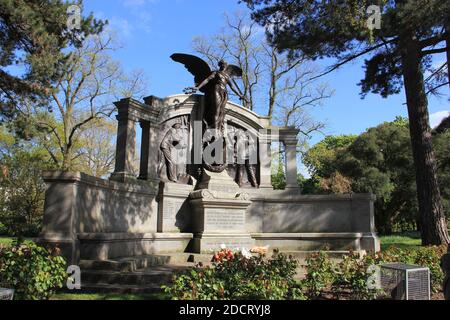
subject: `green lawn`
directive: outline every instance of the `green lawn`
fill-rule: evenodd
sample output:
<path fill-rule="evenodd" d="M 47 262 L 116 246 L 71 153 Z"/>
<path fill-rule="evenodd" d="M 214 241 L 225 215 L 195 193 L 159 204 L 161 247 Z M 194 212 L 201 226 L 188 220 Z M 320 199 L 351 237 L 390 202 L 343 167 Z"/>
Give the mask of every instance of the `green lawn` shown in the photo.
<path fill-rule="evenodd" d="M 14 238 L 10 237 L 1 237 L 0 235 L 0 246 L 7 246 L 11 245 L 12 242 Z M 30 241 L 32 241 L 32 239 L 25 239 L 25 242 Z"/>
<path fill-rule="evenodd" d="M 62 294 L 57 294 L 53 296 L 50 300 L 65 300 L 63 301 L 72 300 L 94 301 L 99 300 L 166 300 L 169 298 L 163 294 L 147 294 L 143 295 L 131 294 L 76 294 L 60 293 Z"/>
<path fill-rule="evenodd" d="M 421 246 L 421 238 L 419 232 L 406 232 L 408 233 L 397 234 L 389 236 L 384 236 L 380 237 L 382 250 L 386 250 L 390 247 L 397 247 L 403 249 L 413 249 Z"/>
<path fill-rule="evenodd" d="M 0 237 L 0 245 L 9 245 L 11 243 L 12 239 L 10 238 L 4 237 Z"/>

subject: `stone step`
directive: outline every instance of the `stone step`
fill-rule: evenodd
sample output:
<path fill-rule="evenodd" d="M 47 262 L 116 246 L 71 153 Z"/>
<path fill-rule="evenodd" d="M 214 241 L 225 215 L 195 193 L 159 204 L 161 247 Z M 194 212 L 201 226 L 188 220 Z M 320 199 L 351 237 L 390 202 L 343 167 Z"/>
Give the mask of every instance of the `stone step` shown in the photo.
<path fill-rule="evenodd" d="M 286 255 L 291 256 L 297 260 L 298 260 L 300 265 L 305 267 L 306 263 L 306 259 L 313 254 L 318 253 L 320 252 L 316 251 L 318 252 L 312 251 L 283 251 L 282 253 Z M 343 256 L 348 254 L 351 252 L 347 251 L 328 251 L 327 253 L 329 257 L 332 261 L 337 262 L 341 261 Z"/>
<path fill-rule="evenodd" d="M 86 271 L 82 272 L 82 281 L 85 281 L 87 283 L 94 284 L 101 283 L 115 285 L 151 285 L 156 284 L 160 285 L 171 281 L 172 275 L 174 270 L 166 268 L 157 268 L 153 269 L 146 269 L 141 271 L 129 272 L 103 271 Z"/>
<path fill-rule="evenodd" d="M 141 269 L 152 267 L 163 266 L 169 263 L 172 258 L 169 256 L 162 256 L 164 255 L 156 256 L 151 255 L 149 256 L 144 256 L 124 258 L 114 260 L 100 261 L 88 260 L 84 260 L 80 261 L 80 268 L 83 270 L 102 270 L 111 271 L 132 272 Z"/>
<path fill-rule="evenodd" d="M 176 264 L 191 263 L 196 264 L 200 263 L 207 264 L 211 263 L 213 255 L 213 253 L 209 254 L 198 254 L 186 253 L 183 253 L 179 254 L 170 254 L 170 260 L 169 258 L 170 264 Z M 154 255 L 157 257 L 160 255 Z"/>
<path fill-rule="evenodd" d="M 157 294 L 163 292 L 160 285 L 123 285 L 109 284 L 99 283 L 93 284 L 87 283 L 83 283 L 81 293 L 88 293 L 111 294 Z"/>

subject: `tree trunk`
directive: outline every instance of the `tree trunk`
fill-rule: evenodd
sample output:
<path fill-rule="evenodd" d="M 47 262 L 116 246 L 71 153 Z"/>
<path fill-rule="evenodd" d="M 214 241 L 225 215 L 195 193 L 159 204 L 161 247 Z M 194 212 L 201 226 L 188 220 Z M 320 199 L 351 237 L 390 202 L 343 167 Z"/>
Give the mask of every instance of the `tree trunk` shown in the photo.
<path fill-rule="evenodd" d="M 423 74 L 421 67 L 421 51 L 417 40 L 412 34 L 401 40 L 403 75 L 409 116 L 411 140 L 414 160 L 415 164 L 419 211 L 421 222 L 422 245 L 440 245 L 450 243 L 446 220 L 437 178 L 437 169 L 435 155 L 433 151 L 431 130 L 429 122 L 428 103 L 427 97 L 425 92 Z"/>
<path fill-rule="evenodd" d="M 447 63 L 447 69 L 448 75 L 449 89 L 450 87 L 450 19 L 447 19 L 446 24 L 446 45 L 447 51 L 446 49 Z"/>

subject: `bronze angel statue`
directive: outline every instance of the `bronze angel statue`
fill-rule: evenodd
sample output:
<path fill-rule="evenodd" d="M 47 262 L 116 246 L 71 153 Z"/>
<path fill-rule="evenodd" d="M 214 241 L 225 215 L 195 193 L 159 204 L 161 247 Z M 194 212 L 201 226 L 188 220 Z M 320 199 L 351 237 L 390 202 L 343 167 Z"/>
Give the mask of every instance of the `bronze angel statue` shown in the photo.
<path fill-rule="evenodd" d="M 203 119 L 209 129 L 215 129 L 223 132 L 224 129 L 225 109 L 228 99 L 228 94 L 227 87 L 229 86 L 234 93 L 242 100 L 247 101 L 233 79 L 233 77 L 242 77 L 242 69 L 234 65 L 230 65 L 223 60 L 218 63 L 219 70 L 213 72 L 207 62 L 200 58 L 192 55 L 176 53 L 172 55 L 171 59 L 184 65 L 189 72 L 195 76 L 195 87 L 186 88 L 184 93 L 194 93 L 201 90 L 205 95 L 205 111 Z"/>

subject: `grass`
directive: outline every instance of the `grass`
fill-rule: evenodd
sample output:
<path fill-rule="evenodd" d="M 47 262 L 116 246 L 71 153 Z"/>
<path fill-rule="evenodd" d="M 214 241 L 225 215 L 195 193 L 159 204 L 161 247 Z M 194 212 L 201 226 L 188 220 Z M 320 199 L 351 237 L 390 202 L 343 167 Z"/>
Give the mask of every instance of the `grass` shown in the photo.
<path fill-rule="evenodd" d="M 6 237 L 0 237 L 0 245 L 7 246 L 9 246 L 11 244 L 12 240 L 12 238 Z"/>
<path fill-rule="evenodd" d="M 416 232 L 405 232 L 407 233 L 396 234 L 388 236 L 383 236 L 380 238 L 382 251 L 392 247 L 396 247 L 402 249 L 413 249 L 417 248 L 421 246 L 421 240 L 420 233 Z"/>
<path fill-rule="evenodd" d="M 5 237 L 0 237 L 0 247 L 6 247 L 10 246 L 13 241 L 14 238 L 13 237 L 9 237 L 3 236 Z M 34 240 L 30 238 L 29 239 L 25 239 L 25 242 L 32 241 Z"/>
<path fill-rule="evenodd" d="M 158 294 L 141 294 L 143 295 L 135 294 L 77 294 L 62 293 L 53 295 L 50 300 L 61 301 L 75 300 L 84 301 L 96 301 L 113 300 L 117 301 L 122 300 L 126 301 L 137 300 L 168 300 L 168 297 L 164 293 Z"/>

